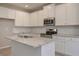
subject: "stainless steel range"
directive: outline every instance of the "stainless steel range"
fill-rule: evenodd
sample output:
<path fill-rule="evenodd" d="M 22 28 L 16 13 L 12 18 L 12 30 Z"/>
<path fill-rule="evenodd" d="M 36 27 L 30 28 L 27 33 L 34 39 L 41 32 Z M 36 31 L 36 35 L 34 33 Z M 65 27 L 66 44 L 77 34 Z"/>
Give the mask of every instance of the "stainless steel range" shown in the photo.
<path fill-rule="evenodd" d="M 52 38 L 52 35 L 56 34 L 55 35 L 57 34 L 57 29 L 49 29 L 45 32 L 47 33 L 41 33 L 40 35 L 41 37 Z"/>

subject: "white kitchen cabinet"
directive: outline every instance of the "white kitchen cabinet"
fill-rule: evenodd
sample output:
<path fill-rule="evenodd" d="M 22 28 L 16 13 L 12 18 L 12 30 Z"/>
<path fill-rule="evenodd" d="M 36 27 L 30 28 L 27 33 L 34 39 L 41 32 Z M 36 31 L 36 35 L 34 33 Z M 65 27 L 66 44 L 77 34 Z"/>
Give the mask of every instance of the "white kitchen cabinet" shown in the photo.
<path fill-rule="evenodd" d="M 67 4 L 67 16 L 66 25 L 79 25 L 79 19 L 78 21 L 79 17 L 79 4 L 74 4 L 76 3 L 72 4 Z"/>
<path fill-rule="evenodd" d="M 50 42 L 43 45 L 40 45 L 36 47 L 33 46 L 31 42 L 29 46 L 27 43 L 24 43 L 13 40 L 11 40 L 11 44 L 10 44 L 12 48 L 12 54 L 10 55 L 15 56 L 55 56 L 55 46 L 54 42 Z"/>
<path fill-rule="evenodd" d="M 51 43 L 46 44 L 41 47 L 41 55 L 44 56 L 55 56 L 55 43 L 53 42 L 49 42 Z"/>
<path fill-rule="evenodd" d="M 63 53 L 61 54 L 65 53 L 65 46 L 64 37 L 60 37 L 54 36 L 53 38 L 55 42 L 55 48 L 56 52 Z"/>
<path fill-rule="evenodd" d="M 72 55 L 72 51 L 70 50 L 72 50 L 71 45 L 72 47 L 72 38 L 70 37 L 66 37 L 64 38 L 65 44 L 65 53 L 64 54 L 68 55 Z"/>
<path fill-rule="evenodd" d="M 44 24 L 43 25 L 44 20 L 43 11 L 41 10 L 39 10 L 38 13 L 37 25 L 38 26 L 43 26 Z"/>
<path fill-rule="evenodd" d="M 24 13 L 24 18 L 23 16 L 24 21 L 23 19 L 24 23 L 24 26 L 30 26 L 30 17 L 29 13 L 25 12 Z"/>
<path fill-rule="evenodd" d="M 54 36 L 53 39 L 55 42 L 55 48 L 56 52 L 61 53 L 65 55 L 75 56 L 79 56 L 79 45 L 78 47 L 79 43 L 79 38 L 75 38 L 67 37 L 59 37 L 61 36 L 57 37 L 59 36 Z"/>
<path fill-rule="evenodd" d="M 8 18 L 8 8 L 0 7 L 0 18 Z"/>
<path fill-rule="evenodd" d="M 62 5 L 57 5 L 55 11 L 55 21 L 56 21 L 55 25 L 65 25 L 66 21 L 66 4 L 60 4 Z"/>
<path fill-rule="evenodd" d="M 79 17 L 78 14 L 79 16 L 79 4 L 75 4 L 74 2 L 74 4 L 70 3 L 68 3 L 66 4 L 57 5 L 55 11 L 56 25 L 79 25 L 79 19 L 78 21 Z"/>
<path fill-rule="evenodd" d="M 79 56 L 79 38 L 72 38 L 72 39 L 70 46 L 71 44 L 70 48 L 71 54 L 73 56 Z"/>
<path fill-rule="evenodd" d="M 11 19 L 15 19 L 15 16 L 16 10 L 10 9 L 8 9 L 8 18 Z"/>
<path fill-rule="evenodd" d="M 15 26 L 24 26 L 23 15 L 24 14 L 20 11 L 16 11 L 15 23 Z"/>
<path fill-rule="evenodd" d="M 65 54 L 72 56 L 79 56 L 79 38 L 72 38 L 66 37 L 65 42 Z"/>
<path fill-rule="evenodd" d="M 48 18 L 55 17 L 55 5 L 53 4 L 49 4 L 51 5 L 44 6 L 43 11 L 44 18 Z"/>
<path fill-rule="evenodd" d="M 72 41 L 71 37 L 64 37 L 58 36 L 60 37 L 57 36 L 53 37 L 53 38 L 55 42 L 55 46 L 56 52 L 66 55 L 72 55 Z"/>
<path fill-rule="evenodd" d="M 15 10 L 9 9 L 10 8 L 0 7 L 0 18 L 4 18 L 11 19 L 15 19 Z"/>
<path fill-rule="evenodd" d="M 34 12 L 30 14 L 30 26 L 37 26 L 38 18 L 38 12 Z"/>
<path fill-rule="evenodd" d="M 15 26 L 29 26 L 29 14 L 21 11 L 16 11 L 15 24 Z"/>
<path fill-rule="evenodd" d="M 44 18 L 48 18 L 49 16 L 48 15 L 48 11 L 46 7 L 45 8 L 44 6 L 43 11 Z"/>
<path fill-rule="evenodd" d="M 30 14 L 30 26 L 43 26 L 43 19 L 44 21 L 43 11 L 41 10 L 34 12 Z"/>

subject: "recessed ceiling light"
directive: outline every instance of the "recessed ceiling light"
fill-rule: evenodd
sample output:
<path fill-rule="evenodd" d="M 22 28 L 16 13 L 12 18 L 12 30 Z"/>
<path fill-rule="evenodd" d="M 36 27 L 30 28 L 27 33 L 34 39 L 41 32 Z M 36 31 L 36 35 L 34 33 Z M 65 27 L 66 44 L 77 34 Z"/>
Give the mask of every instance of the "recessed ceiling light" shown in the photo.
<path fill-rule="evenodd" d="M 27 5 L 25 5 L 25 7 L 30 7 Z"/>

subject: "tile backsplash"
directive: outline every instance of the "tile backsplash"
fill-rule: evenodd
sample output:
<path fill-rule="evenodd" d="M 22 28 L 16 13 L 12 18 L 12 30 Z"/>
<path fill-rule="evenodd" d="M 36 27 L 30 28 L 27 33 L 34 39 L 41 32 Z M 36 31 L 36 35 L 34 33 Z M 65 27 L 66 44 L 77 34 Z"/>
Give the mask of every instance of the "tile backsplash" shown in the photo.
<path fill-rule="evenodd" d="M 75 35 L 79 35 L 79 26 L 60 26 L 62 27 L 57 27 L 58 31 L 58 34 L 70 34 Z"/>
<path fill-rule="evenodd" d="M 31 29 L 27 27 L 14 27 L 13 29 L 13 33 L 23 33 L 21 32 L 30 33 L 31 31 Z"/>
<path fill-rule="evenodd" d="M 45 33 L 47 29 L 48 30 L 49 28 L 56 29 L 58 30 L 58 34 L 66 34 L 79 35 L 79 26 L 61 26 L 53 27 L 55 26 L 51 26 L 47 27 L 14 27 L 13 29 L 13 33 L 19 33 L 23 32 L 28 33 L 36 33 L 40 34 L 41 33 Z"/>
<path fill-rule="evenodd" d="M 54 28 L 58 30 L 58 34 L 70 34 L 75 35 L 79 35 L 79 26 L 61 26 L 53 27 L 55 26 L 52 26 L 48 27 L 32 27 L 31 30 L 32 33 L 45 33 L 47 29 L 51 28 L 55 29 Z"/>

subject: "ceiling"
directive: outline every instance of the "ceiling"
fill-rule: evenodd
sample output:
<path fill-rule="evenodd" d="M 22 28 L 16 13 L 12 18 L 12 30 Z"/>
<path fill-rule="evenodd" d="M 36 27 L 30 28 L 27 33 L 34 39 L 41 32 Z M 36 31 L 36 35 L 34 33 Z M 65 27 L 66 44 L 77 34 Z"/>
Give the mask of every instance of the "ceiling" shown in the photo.
<path fill-rule="evenodd" d="M 42 9 L 43 6 L 50 4 L 51 3 L 0 3 L 0 6 L 6 7 L 14 9 L 22 10 L 23 11 L 32 12 L 37 10 Z M 28 5 L 28 7 L 25 7 L 25 5 Z"/>

